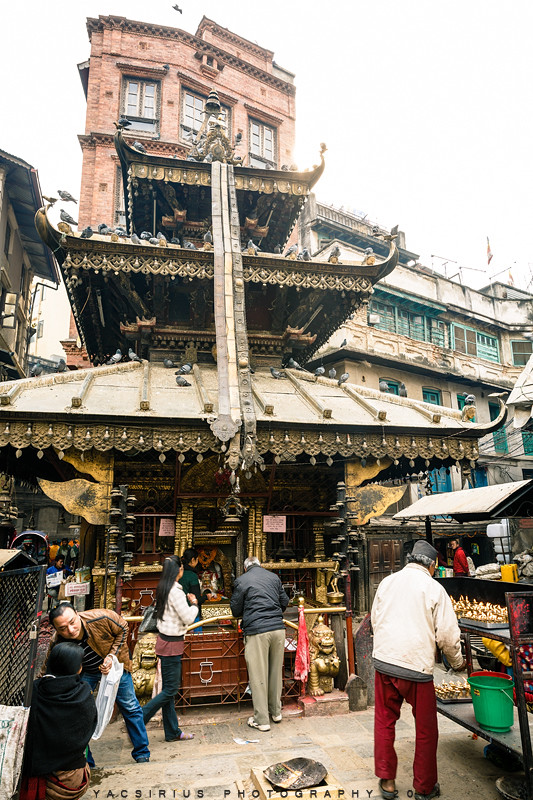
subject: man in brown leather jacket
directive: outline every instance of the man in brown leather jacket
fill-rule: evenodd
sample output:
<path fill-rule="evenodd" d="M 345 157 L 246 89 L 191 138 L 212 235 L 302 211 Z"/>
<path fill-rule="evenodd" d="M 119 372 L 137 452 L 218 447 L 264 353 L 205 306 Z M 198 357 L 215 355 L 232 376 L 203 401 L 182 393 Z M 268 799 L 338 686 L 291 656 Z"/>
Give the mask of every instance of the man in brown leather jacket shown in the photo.
<path fill-rule="evenodd" d="M 70 603 L 63 602 L 50 612 L 49 619 L 56 632 L 50 647 L 62 641 L 77 641 L 84 650 L 81 677 L 94 689 L 98 684 L 101 674 L 106 674 L 111 670 L 113 654 L 124 667 L 124 671 L 120 681 L 116 701 L 124 719 L 129 736 L 133 745 L 132 756 L 136 762 L 148 762 L 150 757 L 148 738 L 143 720 L 142 710 L 136 696 L 131 675 L 131 661 L 127 643 L 128 631 L 128 623 L 116 612 L 106 609 L 94 609 L 77 613 Z M 91 767 L 92 760 L 91 756 L 88 760 Z"/>

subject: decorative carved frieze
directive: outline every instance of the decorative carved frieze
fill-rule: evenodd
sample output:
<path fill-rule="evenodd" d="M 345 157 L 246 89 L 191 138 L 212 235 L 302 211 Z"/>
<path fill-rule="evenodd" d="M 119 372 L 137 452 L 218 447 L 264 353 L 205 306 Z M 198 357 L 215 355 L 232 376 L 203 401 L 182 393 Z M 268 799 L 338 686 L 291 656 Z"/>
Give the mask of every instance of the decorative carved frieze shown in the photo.
<path fill-rule="evenodd" d="M 220 451 L 220 442 L 205 425 L 176 427 L 152 425 L 147 420 L 138 425 L 122 425 L 87 422 L 70 424 L 45 422 L 9 421 L 0 425 L 0 448 L 9 445 L 21 451 L 30 446 L 41 452 L 52 446 L 61 453 L 72 447 L 84 453 L 93 448 L 103 453 L 114 448 L 120 452 L 153 450 L 160 455 L 172 450 L 181 453 L 192 451 L 198 454 Z M 262 454 L 270 453 L 282 460 L 294 460 L 298 455 L 319 456 L 334 456 L 400 460 L 401 456 L 413 461 L 419 457 L 429 461 L 433 458 L 440 460 L 475 461 L 479 457 L 478 440 L 471 438 L 459 438 L 456 431 L 447 436 L 440 431 L 431 436 L 351 433 L 329 430 L 319 431 L 306 429 L 268 430 L 260 427 L 257 432 L 258 451 Z"/>

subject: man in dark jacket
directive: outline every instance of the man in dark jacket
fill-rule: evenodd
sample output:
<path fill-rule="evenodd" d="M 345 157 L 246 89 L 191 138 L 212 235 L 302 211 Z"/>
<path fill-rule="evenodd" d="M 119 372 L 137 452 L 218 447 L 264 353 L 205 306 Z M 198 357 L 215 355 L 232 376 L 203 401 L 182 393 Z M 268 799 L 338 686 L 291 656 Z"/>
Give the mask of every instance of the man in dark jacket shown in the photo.
<path fill-rule="evenodd" d="M 269 712 L 273 722 L 281 722 L 281 698 L 285 635 L 283 613 L 289 601 L 278 576 L 262 567 L 256 556 L 245 559 L 244 565 L 245 573 L 235 581 L 234 589 L 230 602 L 232 612 L 235 617 L 242 617 L 242 628 L 244 633 L 245 655 L 254 711 L 254 715 L 248 719 L 248 725 L 261 731 L 270 731 Z"/>

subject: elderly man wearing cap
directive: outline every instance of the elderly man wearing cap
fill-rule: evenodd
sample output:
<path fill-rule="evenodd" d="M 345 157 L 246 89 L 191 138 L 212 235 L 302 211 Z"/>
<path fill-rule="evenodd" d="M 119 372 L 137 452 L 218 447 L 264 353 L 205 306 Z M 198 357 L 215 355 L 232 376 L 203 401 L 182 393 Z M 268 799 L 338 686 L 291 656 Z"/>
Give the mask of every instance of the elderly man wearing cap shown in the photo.
<path fill-rule="evenodd" d="M 380 583 L 372 607 L 371 618 L 374 635 L 373 661 L 375 668 L 375 710 L 374 743 L 375 769 L 383 799 L 391 800 L 399 795 L 395 785 L 397 758 L 394 748 L 395 727 L 404 699 L 412 706 L 416 730 L 415 756 L 413 765 L 415 800 L 430 800 L 441 795 L 437 777 L 437 750 L 438 732 L 433 673 L 436 645 L 442 650 L 452 667 L 458 672 L 467 666 L 461 653 L 459 626 L 450 600 L 445 590 L 433 577 L 438 556 L 436 549 L 425 540 L 418 540 L 407 560 L 407 564 L 402 570 L 387 577 Z"/>

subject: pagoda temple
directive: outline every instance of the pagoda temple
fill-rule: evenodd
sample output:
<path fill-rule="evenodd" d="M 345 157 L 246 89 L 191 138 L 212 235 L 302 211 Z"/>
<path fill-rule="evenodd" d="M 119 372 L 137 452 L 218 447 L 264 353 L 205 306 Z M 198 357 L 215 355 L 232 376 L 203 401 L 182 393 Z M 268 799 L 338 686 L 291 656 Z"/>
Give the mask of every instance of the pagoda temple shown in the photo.
<path fill-rule="evenodd" d="M 234 575 L 240 574 L 245 556 L 256 555 L 266 568 L 278 571 L 290 594 L 321 605 L 328 604 L 328 585 L 338 566 L 334 535 L 338 483 L 346 483 L 351 524 L 361 543 L 355 556 L 354 606 L 362 613 L 367 605 L 365 522 L 402 500 L 407 475 L 458 464 L 466 477 L 478 457 L 478 439 L 503 424 L 505 409 L 489 426 L 473 423 L 473 415 L 365 388 L 320 366 L 310 373 L 304 366 L 346 319 L 369 300 L 375 284 L 394 269 L 398 258 L 394 229 L 388 237 L 388 254 L 384 259 L 368 252 L 360 261 L 342 262 L 334 249 L 320 260 L 290 244 L 299 213 L 324 168 L 325 145 L 320 146 L 320 163 L 305 172 L 243 167 L 227 134 L 216 92 L 206 102 L 205 121 L 184 158 L 148 154 L 118 122 L 115 144 L 123 176 L 127 220 L 125 228 L 94 224 L 78 233 L 64 222 L 52 226 L 44 206 L 36 215 L 37 230 L 60 264 L 81 339 L 94 367 L 87 369 L 0 384 L 0 447 L 9 474 L 37 476 L 44 492 L 83 519 L 83 548 L 93 567 L 96 604 L 132 608 L 155 588 L 164 555 L 193 546 L 202 549 L 206 576 L 217 584 L 217 599 L 203 613 L 213 616 L 226 614 Z M 125 536 L 114 522 L 118 486 L 129 492 Z"/>

